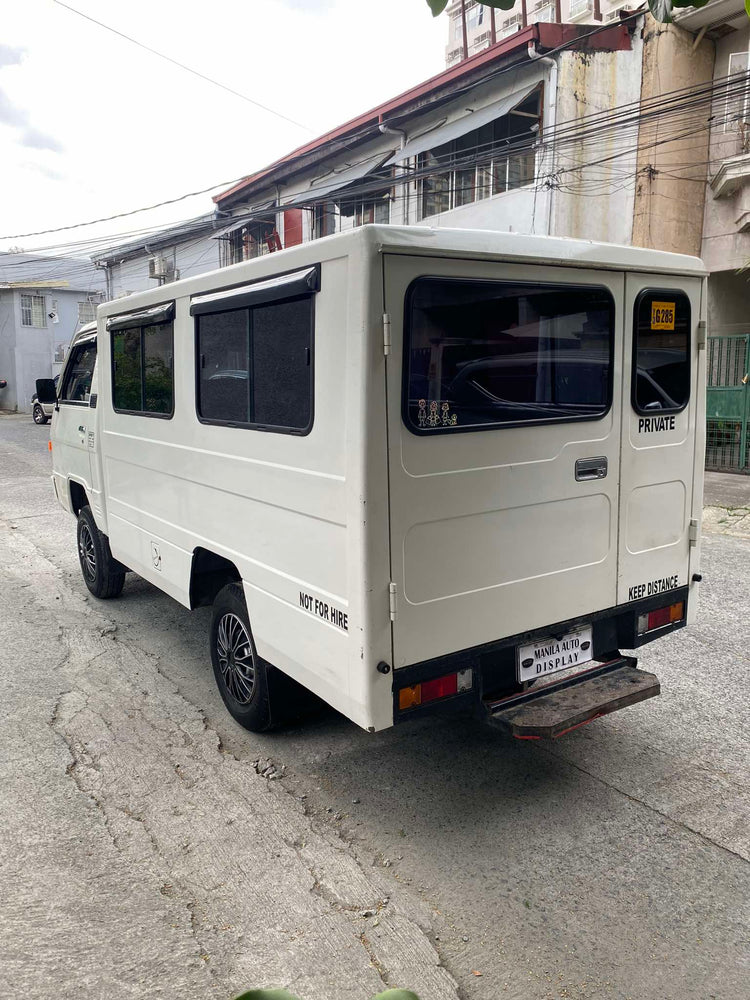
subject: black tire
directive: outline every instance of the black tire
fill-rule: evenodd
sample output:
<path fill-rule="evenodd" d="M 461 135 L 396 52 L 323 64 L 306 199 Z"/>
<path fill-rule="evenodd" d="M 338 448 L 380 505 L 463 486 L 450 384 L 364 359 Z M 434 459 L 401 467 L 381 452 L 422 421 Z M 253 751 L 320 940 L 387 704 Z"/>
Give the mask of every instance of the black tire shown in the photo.
<path fill-rule="evenodd" d="M 210 631 L 211 657 L 217 686 L 228 711 L 241 726 L 253 732 L 265 732 L 274 726 L 271 709 L 271 691 L 275 669 L 257 656 L 242 588 L 239 584 L 233 583 L 224 587 L 215 598 Z"/>
<path fill-rule="evenodd" d="M 90 506 L 84 506 L 78 514 L 77 543 L 80 566 L 85 584 L 93 596 L 102 599 L 109 599 L 118 596 L 123 590 L 126 569 L 112 557 L 107 537 L 98 530 Z"/>
<path fill-rule="evenodd" d="M 47 423 L 49 419 L 42 408 L 41 404 L 35 403 L 32 410 L 32 416 L 35 423 L 39 425 L 42 425 Z"/>

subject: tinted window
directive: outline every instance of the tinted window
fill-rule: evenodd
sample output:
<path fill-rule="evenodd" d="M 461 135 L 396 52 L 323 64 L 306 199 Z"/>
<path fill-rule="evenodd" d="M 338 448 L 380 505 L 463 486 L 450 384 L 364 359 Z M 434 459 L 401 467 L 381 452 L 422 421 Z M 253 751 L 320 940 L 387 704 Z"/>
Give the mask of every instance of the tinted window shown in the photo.
<path fill-rule="evenodd" d="M 141 390 L 142 368 L 141 341 L 140 327 L 116 332 L 112 334 L 113 357 L 113 402 L 116 410 L 141 411 Z"/>
<path fill-rule="evenodd" d="M 171 322 L 154 325 L 140 326 L 112 331 L 112 358 L 113 404 L 116 411 L 145 415 L 171 416 L 173 409 L 173 326 Z"/>
<path fill-rule="evenodd" d="M 243 309 L 199 317 L 200 380 L 199 385 L 199 415 L 211 420 L 245 423 L 249 422 L 249 336 L 248 332 L 249 310 Z"/>
<path fill-rule="evenodd" d="M 635 306 L 634 327 L 634 355 L 633 406 L 638 413 L 647 413 L 668 411 L 675 412 L 684 408 L 688 402 L 690 385 L 689 336 L 691 316 L 690 303 L 686 293 L 661 290 L 647 290 L 640 294 Z"/>
<path fill-rule="evenodd" d="M 312 421 L 312 366 L 313 298 L 307 296 L 284 301 L 197 316 L 198 357 L 198 414 L 205 421 L 295 431 L 308 431 Z"/>
<path fill-rule="evenodd" d="M 611 399 L 614 304 L 608 291 L 598 287 L 422 278 L 413 283 L 407 297 L 406 319 L 404 419 L 409 427 L 420 434 L 486 428 L 532 421 L 595 419 L 607 412 Z"/>
<path fill-rule="evenodd" d="M 90 397 L 92 377 L 96 358 L 96 343 L 92 342 L 73 347 L 66 369 L 60 396 L 60 401 L 77 402 L 88 402 Z"/>

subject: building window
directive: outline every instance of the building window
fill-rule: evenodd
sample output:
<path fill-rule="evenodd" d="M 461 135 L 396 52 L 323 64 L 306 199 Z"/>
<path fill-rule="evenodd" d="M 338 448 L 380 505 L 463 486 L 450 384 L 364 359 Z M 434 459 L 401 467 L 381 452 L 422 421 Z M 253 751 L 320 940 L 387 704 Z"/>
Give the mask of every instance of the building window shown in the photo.
<path fill-rule="evenodd" d="M 25 294 L 21 294 L 21 320 L 22 326 L 40 329 L 45 329 L 47 325 L 45 309 L 45 299 L 44 295 Z"/>
<path fill-rule="evenodd" d="M 748 119 L 750 119 L 750 97 L 745 76 L 750 70 L 750 52 L 730 53 L 728 67 L 728 77 L 726 85 L 726 101 L 724 125 L 724 130 L 728 132 L 739 132 L 745 140 L 748 132 Z"/>
<path fill-rule="evenodd" d="M 139 319 L 138 315 L 132 315 L 132 325 L 128 325 L 128 317 L 117 318 L 111 331 L 112 363 L 112 398 L 115 411 L 137 415 L 171 417 L 174 411 L 173 339 L 172 306 L 160 307 L 167 321 L 154 322 L 154 317 Z"/>
<path fill-rule="evenodd" d="M 336 205 L 332 202 L 324 202 L 315 206 L 314 211 L 314 234 L 313 238 L 317 239 L 335 233 L 336 229 Z"/>
<path fill-rule="evenodd" d="M 483 24 L 484 18 L 484 6 L 476 3 L 470 6 L 466 4 L 466 20 L 468 33 L 475 30 Z"/>
<path fill-rule="evenodd" d="M 448 433 L 520 424 L 599 419 L 611 406 L 615 306 L 610 292 L 602 287 L 422 277 L 416 280 L 407 292 L 403 416 L 408 429 L 417 434 Z"/>
<path fill-rule="evenodd" d="M 688 404 L 690 386 L 689 332 L 691 323 L 690 301 L 683 291 L 649 289 L 640 294 L 635 305 L 634 328 L 634 348 L 632 390 L 632 404 L 637 413 L 655 416 L 661 413 L 678 412 Z"/>
<path fill-rule="evenodd" d="M 90 300 L 85 301 L 80 301 L 77 303 L 78 311 L 78 324 L 83 325 L 95 321 L 97 304 Z"/>
<path fill-rule="evenodd" d="M 271 252 L 271 241 L 276 231 L 275 219 L 271 221 L 258 220 L 250 222 L 229 233 L 222 241 L 224 248 L 224 259 L 223 264 L 227 265 L 256 258 Z"/>
<path fill-rule="evenodd" d="M 388 224 L 390 217 L 390 203 L 388 195 L 379 197 L 366 199 L 355 199 L 340 202 L 340 216 L 352 218 L 354 227 L 370 224 Z"/>
<path fill-rule="evenodd" d="M 541 123 L 541 87 L 537 89 L 506 115 L 459 138 L 420 155 L 417 159 L 417 170 L 422 176 L 420 205 L 422 218 L 442 213 L 490 196 L 533 183 L 535 178 L 536 154 L 533 147 L 538 137 Z"/>

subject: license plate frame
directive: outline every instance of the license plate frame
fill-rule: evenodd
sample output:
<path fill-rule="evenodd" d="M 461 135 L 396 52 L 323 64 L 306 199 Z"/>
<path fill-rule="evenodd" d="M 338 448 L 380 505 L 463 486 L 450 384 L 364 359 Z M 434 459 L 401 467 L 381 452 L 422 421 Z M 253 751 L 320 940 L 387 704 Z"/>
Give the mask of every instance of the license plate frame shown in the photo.
<path fill-rule="evenodd" d="M 530 643 L 521 644 L 516 647 L 516 671 L 518 684 L 550 676 L 563 670 L 591 662 L 593 658 L 593 625 L 583 625 L 558 636 L 544 636 Z"/>

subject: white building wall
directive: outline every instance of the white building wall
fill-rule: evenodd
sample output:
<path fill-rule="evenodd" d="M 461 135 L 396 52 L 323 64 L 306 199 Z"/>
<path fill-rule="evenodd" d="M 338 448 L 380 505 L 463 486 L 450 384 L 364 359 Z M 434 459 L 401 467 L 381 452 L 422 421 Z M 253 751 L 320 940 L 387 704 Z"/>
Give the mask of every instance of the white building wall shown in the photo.
<path fill-rule="evenodd" d="M 152 252 L 144 251 L 136 257 L 131 257 L 120 262 L 112 261 L 108 270 L 108 298 L 118 298 L 134 292 L 150 289 L 158 286 L 158 280 L 149 277 L 149 259 L 158 254 L 173 263 L 175 267 L 175 275 L 182 279 L 217 269 L 220 265 L 219 254 L 219 240 L 215 238 L 215 232 L 174 246 L 160 248 Z"/>

